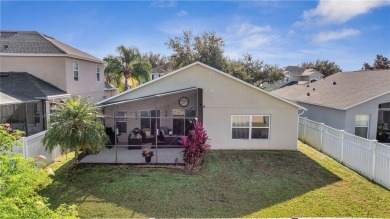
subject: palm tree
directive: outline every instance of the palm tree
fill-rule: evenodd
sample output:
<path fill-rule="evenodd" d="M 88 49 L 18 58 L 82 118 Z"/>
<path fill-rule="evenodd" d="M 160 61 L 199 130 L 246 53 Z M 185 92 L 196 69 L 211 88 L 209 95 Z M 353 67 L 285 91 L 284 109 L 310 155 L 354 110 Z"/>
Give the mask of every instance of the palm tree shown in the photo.
<path fill-rule="evenodd" d="M 123 44 L 117 47 L 119 55 L 117 58 L 120 64 L 120 70 L 123 75 L 125 79 L 124 90 L 127 90 L 129 87 L 128 83 L 128 79 L 131 78 L 135 79 L 140 84 L 150 80 L 150 75 L 149 73 L 151 69 L 151 65 L 148 60 L 142 57 L 139 51 L 136 47 L 130 47 L 126 48 Z"/>
<path fill-rule="evenodd" d="M 99 108 L 93 103 L 86 98 L 80 98 L 73 97 L 63 102 L 59 103 L 53 108 L 53 112 L 50 117 L 50 123 L 51 127 L 45 135 L 42 141 L 43 143 L 50 152 L 58 145 L 61 147 L 61 151 L 64 152 L 69 149 L 75 151 L 76 163 L 78 162 L 78 151 L 82 150 L 85 155 L 90 150 L 95 151 L 103 148 L 108 140 L 104 127 L 98 120 L 100 117 L 98 112 Z"/>
<path fill-rule="evenodd" d="M 123 87 L 124 79 L 123 81 L 120 65 L 119 60 L 115 57 L 111 55 L 110 55 L 102 59 L 106 62 L 105 64 L 104 73 L 105 77 L 105 81 L 110 84 L 112 84 L 119 89 L 120 93 L 124 91 L 124 85 Z"/>

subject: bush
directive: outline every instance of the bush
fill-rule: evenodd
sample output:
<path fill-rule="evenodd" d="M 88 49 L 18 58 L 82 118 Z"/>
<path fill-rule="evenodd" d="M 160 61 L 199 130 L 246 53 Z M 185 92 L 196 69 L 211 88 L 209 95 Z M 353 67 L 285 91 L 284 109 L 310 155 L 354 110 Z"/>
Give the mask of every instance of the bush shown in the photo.
<path fill-rule="evenodd" d="M 193 124 L 193 129 L 189 131 L 189 136 L 182 136 L 181 141 L 183 145 L 184 150 L 183 151 L 183 159 L 185 163 L 185 170 L 188 172 L 198 172 L 203 161 L 203 157 L 208 150 L 210 150 L 210 145 L 206 142 L 208 142 L 208 137 L 206 132 L 203 127 L 202 123 L 195 121 Z"/>
<path fill-rule="evenodd" d="M 19 154 L 12 152 L 12 146 L 16 145 L 16 141 L 20 136 L 20 132 L 14 132 L 3 125 L 0 125 L 0 218 L 76 218 L 77 214 L 75 205 L 70 206 L 62 205 L 54 211 L 50 209 L 46 198 L 39 196 L 36 192 L 49 183 L 48 173 L 39 167 L 39 163 L 32 159 L 25 159 Z"/>

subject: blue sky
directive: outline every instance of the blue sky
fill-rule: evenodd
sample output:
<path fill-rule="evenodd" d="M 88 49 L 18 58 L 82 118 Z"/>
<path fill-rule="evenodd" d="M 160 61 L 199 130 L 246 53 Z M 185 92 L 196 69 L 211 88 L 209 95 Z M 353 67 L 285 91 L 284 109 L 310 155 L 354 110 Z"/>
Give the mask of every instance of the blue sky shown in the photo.
<path fill-rule="evenodd" d="M 173 53 L 165 44 L 170 37 L 180 36 L 183 30 L 191 30 L 196 34 L 206 31 L 214 31 L 225 40 L 224 53 L 231 58 L 239 58 L 246 53 L 252 54 L 255 58 L 263 60 L 267 63 L 282 66 L 299 64 L 305 61 L 313 61 L 317 59 L 327 59 L 336 62 L 345 71 L 359 70 L 364 62 L 372 63 L 377 53 L 390 58 L 390 1 L 362 0 L 296 1 L 277 1 L 269 0 L 267 1 L 1 1 L 1 15 L 0 26 L 2 30 L 35 30 L 101 58 L 109 54 L 115 54 L 115 48 L 121 44 L 138 47 L 142 52 L 152 51 L 166 55 Z"/>

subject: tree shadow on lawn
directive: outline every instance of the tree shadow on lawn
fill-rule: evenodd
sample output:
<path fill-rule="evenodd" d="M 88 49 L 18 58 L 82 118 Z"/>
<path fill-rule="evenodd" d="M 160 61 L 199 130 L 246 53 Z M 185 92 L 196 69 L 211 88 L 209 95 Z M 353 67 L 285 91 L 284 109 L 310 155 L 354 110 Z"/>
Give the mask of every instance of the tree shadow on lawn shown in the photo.
<path fill-rule="evenodd" d="M 297 151 L 212 151 L 207 156 L 200 173 L 195 175 L 188 175 L 179 170 L 140 168 L 129 165 L 87 165 L 79 169 L 74 170 L 70 179 L 67 178 L 67 171 L 70 161 L 57 170 L 52 184 L 41 191 L 41 195 L 48 197 L 52 207 L 56 209 L 61 203 L 82 204 L 88 196 L 110 204 L 106 206 L 98 205 L 108 214 L 100 216 L 109 217 L 113 215 L 117 206 L 140 213 L 149 217 L 241 217 L 301 195 L 308 192 L 339 181 L 339 177 L 330 172 L 304 154 Z M 93 213 L 100 209 L 89 209 L 87 214 L 83 209 L 79 209 L 80 217 L 94 217 Z M 94 208 L 93 200 L 89 207 Z M 121 215 L 128 218 L 129 215 Z"/>

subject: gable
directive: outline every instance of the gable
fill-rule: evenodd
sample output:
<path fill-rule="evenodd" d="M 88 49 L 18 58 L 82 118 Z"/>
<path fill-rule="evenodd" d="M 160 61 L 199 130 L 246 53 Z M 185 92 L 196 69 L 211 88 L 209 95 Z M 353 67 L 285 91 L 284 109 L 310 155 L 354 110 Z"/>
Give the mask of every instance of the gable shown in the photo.
<path fill-rule="evenodd" d="M 259 97 L 264 97 L 268 101 L 272 101 L 282 105 L 291 105 L 298 108 L 305 109 L 298 105 L 269 93 L 218 70 L 199 62 L 197 62 L 168 74 L 155 80 L 146 83 L 140 86 L 100 102 L 99 104 L 104 104 L 136 98 L 151 95 L 194 87 L 200 88 L 204 89 L 204 98 L 218 99 L 222 99 L 224 101 L 219 101 L 218 107 L 228 107 L 232 104 L 230 99 L 242 99 L 243 96 L 250 96 L 247 101 L 251 103 Z"/>

